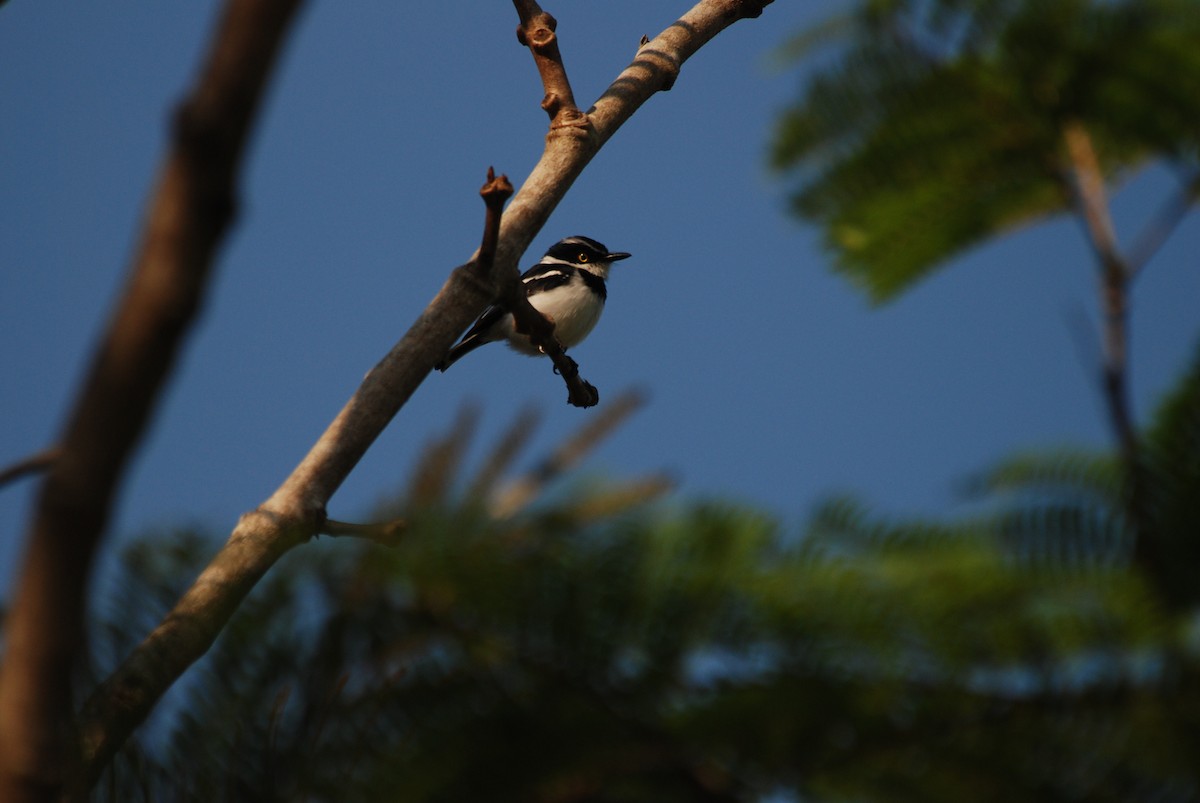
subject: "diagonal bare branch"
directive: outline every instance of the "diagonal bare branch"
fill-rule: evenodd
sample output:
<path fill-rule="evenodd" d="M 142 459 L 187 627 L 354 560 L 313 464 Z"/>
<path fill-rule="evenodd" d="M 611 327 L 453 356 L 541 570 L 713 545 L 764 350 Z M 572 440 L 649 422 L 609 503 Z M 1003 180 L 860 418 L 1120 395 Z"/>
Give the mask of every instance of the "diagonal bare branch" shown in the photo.
<path fill-rule="evenodd" d="M 772 0 L 703 0 L 639 51 L 636 58 L 586 113 L 590 126 L 551 129 L 541 158 L 500 219 L 491 281 L 483 280 L 477 270 L 479 255 L 453 271 L 444 286 L 393 349 L 370 371 L 357 391 L 290 476 L 260 507 L 242 517 L 226 544 L 166 618 L 88 700 L 80 716 L 86 776 L 93 783 L 112 756 L 172 683 L 207 650 L 249 590 L 279 557 L 317 532 L 325 518 L 324 507 L 369 447 L 467 326 L 499 295 L 495 290 L 516 273 L 519 259 L 587 164 L 622 124 L 656 92 L 669 88 L 686 60 L 721 31 L 742 18 L 757 17 Z"/>
<path fill-rule="evenodd" d="M 403 338 L 364 379 L 358 390 L 283 484 L 259 508 L 242 516 L 228 541 L 160 625 L 90 697 L 79 716 L 87 782 L 94 783 L 103 767 L 175 679 L 207 650 L 244 597 L 281 555 L 315 535 L 326 521 L 325 504 L 453 340 L 490 300 L 494 281 L 479 275 L 490 270 L 485 257 L 493 253 L 500 224 L 500 211 L 512 188 L 508 181 L 489 169 L 488 180 L 480 192 L 487 206 L 481 259 L 477 257 L 452 272 L 451 279 Z"/>

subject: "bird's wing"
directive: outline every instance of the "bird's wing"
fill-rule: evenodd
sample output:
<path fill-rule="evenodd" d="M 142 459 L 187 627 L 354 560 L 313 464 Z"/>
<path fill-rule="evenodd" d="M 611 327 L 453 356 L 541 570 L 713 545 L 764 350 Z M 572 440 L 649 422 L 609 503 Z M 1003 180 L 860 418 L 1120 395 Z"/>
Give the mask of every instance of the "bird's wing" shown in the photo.
<path fill-rule="evenodd" d="M 471 328 L 456 345 L 452 347 L 445 357 L 435 365 L 436 369 L 444 372 L 451 365 L 462 357 L 479 347 L 494 340 L 502 338 L 505 334 L 491 331 L 509 313 L 498 305 L 489 306 Z"/>
<path fill-rule="evenodd" d="M 526 297 L 562 286 L 570 282 L 575 272 L 574 268 L 568 265 L 552 264 L 538 264 L 529 269 L 521 278 L 525 287 Z"/>
<path fill-rule="evenodd" d="M 540 263 L 527 270 L 521 277 L 527 297 L 532 295 L 564 285 L 570 281 L 575 269 L 569 265 L 549 264 Z M 490 329 L 502 320 L 509 311 L 500 303 L 489 306 L 462 339 L 459 343 L 466 344 L 487 334 Z"/>
<path fill-rule="evenodd" d="M 475 323 L 462 338 L 460 343 L 466 343 L 475 339 L 485 333 L 499 322 L 508 312 L 508 311 L 499 305 L 495 304 L 488 307 Z"/>

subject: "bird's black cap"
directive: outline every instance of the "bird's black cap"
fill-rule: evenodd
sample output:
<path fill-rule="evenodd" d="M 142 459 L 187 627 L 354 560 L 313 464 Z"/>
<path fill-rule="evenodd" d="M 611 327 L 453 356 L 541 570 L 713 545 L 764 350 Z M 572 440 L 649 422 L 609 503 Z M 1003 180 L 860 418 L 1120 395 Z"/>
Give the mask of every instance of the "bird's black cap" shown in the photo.
<path fill-rule="evenodd" d="M 628 258 L 632 255 L 627 252 L 609 252 L 606 246 L 596 240 L 583 236 L 571 236 L 556 243 L 546 252 L 546 256 L 569 262 L 612 262 Z"/>

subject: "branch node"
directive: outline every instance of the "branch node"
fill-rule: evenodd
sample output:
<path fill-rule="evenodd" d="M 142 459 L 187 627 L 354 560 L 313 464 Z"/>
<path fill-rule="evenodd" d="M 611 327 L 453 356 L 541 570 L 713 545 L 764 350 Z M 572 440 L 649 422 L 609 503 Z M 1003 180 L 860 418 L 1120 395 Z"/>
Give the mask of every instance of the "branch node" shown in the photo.
<path fill-rule="evenodd" d="M 523 45 L 529 47 L 540 55 L 551 55 L 547 52 L 556 45 L 556 35 L 557 21 L 552 15 L 543 11 L 536 15 L 527 23 L 517 28 L 518 41 Z"/>
<path fill-rule="evenodd" d="M 487 180 L 480 190 L 480 194 L 488 208 L 502 208 L 503 204 L 513 195 L 515 189 L 505 174 L 495 175 L 494 168 L 490 165 L 487 172 Z"/>

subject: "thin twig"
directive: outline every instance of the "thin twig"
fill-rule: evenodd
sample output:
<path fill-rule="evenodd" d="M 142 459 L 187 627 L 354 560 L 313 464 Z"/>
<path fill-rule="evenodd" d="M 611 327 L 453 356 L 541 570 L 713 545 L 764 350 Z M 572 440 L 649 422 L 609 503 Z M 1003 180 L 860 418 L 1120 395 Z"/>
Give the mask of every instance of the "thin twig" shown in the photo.
<path fill-rule="evenodd" d="M 8 484 L 26 476 L 46 471 L 51 467 L 61 454 L 61 449 L 57 447 L 51 447 L 27 456 L 11 464 L 0 471 L 0 488 Z"/>
<path fill-rule="evenodd" d="M 1155 255 L 1186 216 L 1200 195 L 1200 176 L 1196 176 L 1179 188 L 1160 208 L 1155 216 L 1142 231 L 1132 246 L 1128 260 L 1127 272 L 1130 279 L 1135 278 Z"/>
<path fill-rule="evenodd" d="M 407 519 L 397 518 L 390 521 L 364 524 L 345 522 L 330 519 L 326 519 L 324 523 L 319 529 L 318 534 L 336 537 L 350 537 L 359 538 L 374 542 L 384 546 L 394 546 L 398 544 L 401 536 L 407 532 L 409 524 Z"/>

